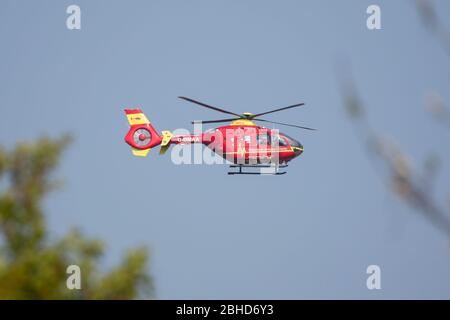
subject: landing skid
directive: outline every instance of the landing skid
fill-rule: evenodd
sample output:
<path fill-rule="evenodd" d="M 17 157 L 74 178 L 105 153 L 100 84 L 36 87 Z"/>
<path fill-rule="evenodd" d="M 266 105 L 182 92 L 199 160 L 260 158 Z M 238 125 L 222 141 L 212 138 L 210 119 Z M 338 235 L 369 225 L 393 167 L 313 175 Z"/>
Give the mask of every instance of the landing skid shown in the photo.
<path fill-rule="evenodd" d="M 262 164 L 260 165 L 230 165 L 230 168 L 237 168 L 240 170 L 236 171 L 232 171 L 228 172 L 228 175 L 282 175 L 288 173 L 284 171 L 280 173 L 279 168 L 285 168 L 289 165 L 285 164 L 281 165 L 266 165 Z M 260 169 L 257 171 L 244 171 L 242 170 L 246 168 L 255 168 Z"/>

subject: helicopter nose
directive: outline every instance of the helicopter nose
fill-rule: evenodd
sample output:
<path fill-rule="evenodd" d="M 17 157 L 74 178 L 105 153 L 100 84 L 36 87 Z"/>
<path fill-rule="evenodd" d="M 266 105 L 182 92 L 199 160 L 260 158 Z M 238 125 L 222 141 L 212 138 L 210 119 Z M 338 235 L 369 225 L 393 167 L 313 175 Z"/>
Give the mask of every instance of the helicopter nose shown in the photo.
<path fill-rule="evenodd" d="M 304 149 L 303 146 L 293 146 L 292 148 L 294 152 L 295 156 L 296 157 L 302 154 Z"/>
<path fill-rule="evenodd" d="M 295 158 L 296 157 L 302 154 L 304 150 L 304 148 L 302 144 L 296 140 L 293 140 L 293 144 L 292 142 L 291 146 L 295 154 Z"/>

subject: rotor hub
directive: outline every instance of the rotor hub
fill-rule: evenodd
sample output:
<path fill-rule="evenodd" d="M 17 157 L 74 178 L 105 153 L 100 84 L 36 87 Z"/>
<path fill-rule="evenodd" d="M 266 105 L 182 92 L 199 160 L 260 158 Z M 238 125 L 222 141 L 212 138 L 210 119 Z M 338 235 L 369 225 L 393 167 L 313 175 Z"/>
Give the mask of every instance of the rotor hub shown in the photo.
<path fill-rule="evenodd" d="M 243 114 L 242 112 L 242 117 L 246 119 L 251 119 L 253 115 L 252 113 L 248 112 L 244 112 Z"/>

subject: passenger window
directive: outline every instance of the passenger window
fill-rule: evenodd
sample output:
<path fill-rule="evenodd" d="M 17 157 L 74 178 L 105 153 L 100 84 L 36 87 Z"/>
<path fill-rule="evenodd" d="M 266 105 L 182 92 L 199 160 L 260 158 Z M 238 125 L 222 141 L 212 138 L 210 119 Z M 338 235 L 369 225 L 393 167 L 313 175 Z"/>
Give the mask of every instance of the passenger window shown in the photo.
<path fill-rule="evenodd" d="M 258 145 L 266 145 L 270 144 L 270 142 L 269 137 L 267 133 L 262 133 L 264 134 L 258 134 L 257 141 Z"/>

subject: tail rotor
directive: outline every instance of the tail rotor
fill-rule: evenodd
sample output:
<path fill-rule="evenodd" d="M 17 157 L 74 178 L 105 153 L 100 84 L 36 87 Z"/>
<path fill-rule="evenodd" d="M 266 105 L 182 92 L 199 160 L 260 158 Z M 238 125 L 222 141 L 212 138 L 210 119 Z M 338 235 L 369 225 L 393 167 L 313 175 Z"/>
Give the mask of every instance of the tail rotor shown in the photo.
<path fill-rule="evenodd" d="M 159 135 L 155 129 L 142 111 L 141 109 L 125 109 L 125 113 L 127 117 L 130 127 L 128 132 L 125 137 L 125 142 L 132 147 L 132 153 L 136 156 L 146 156 L 152 148 L 162 143 L 163 137 Z"/>

